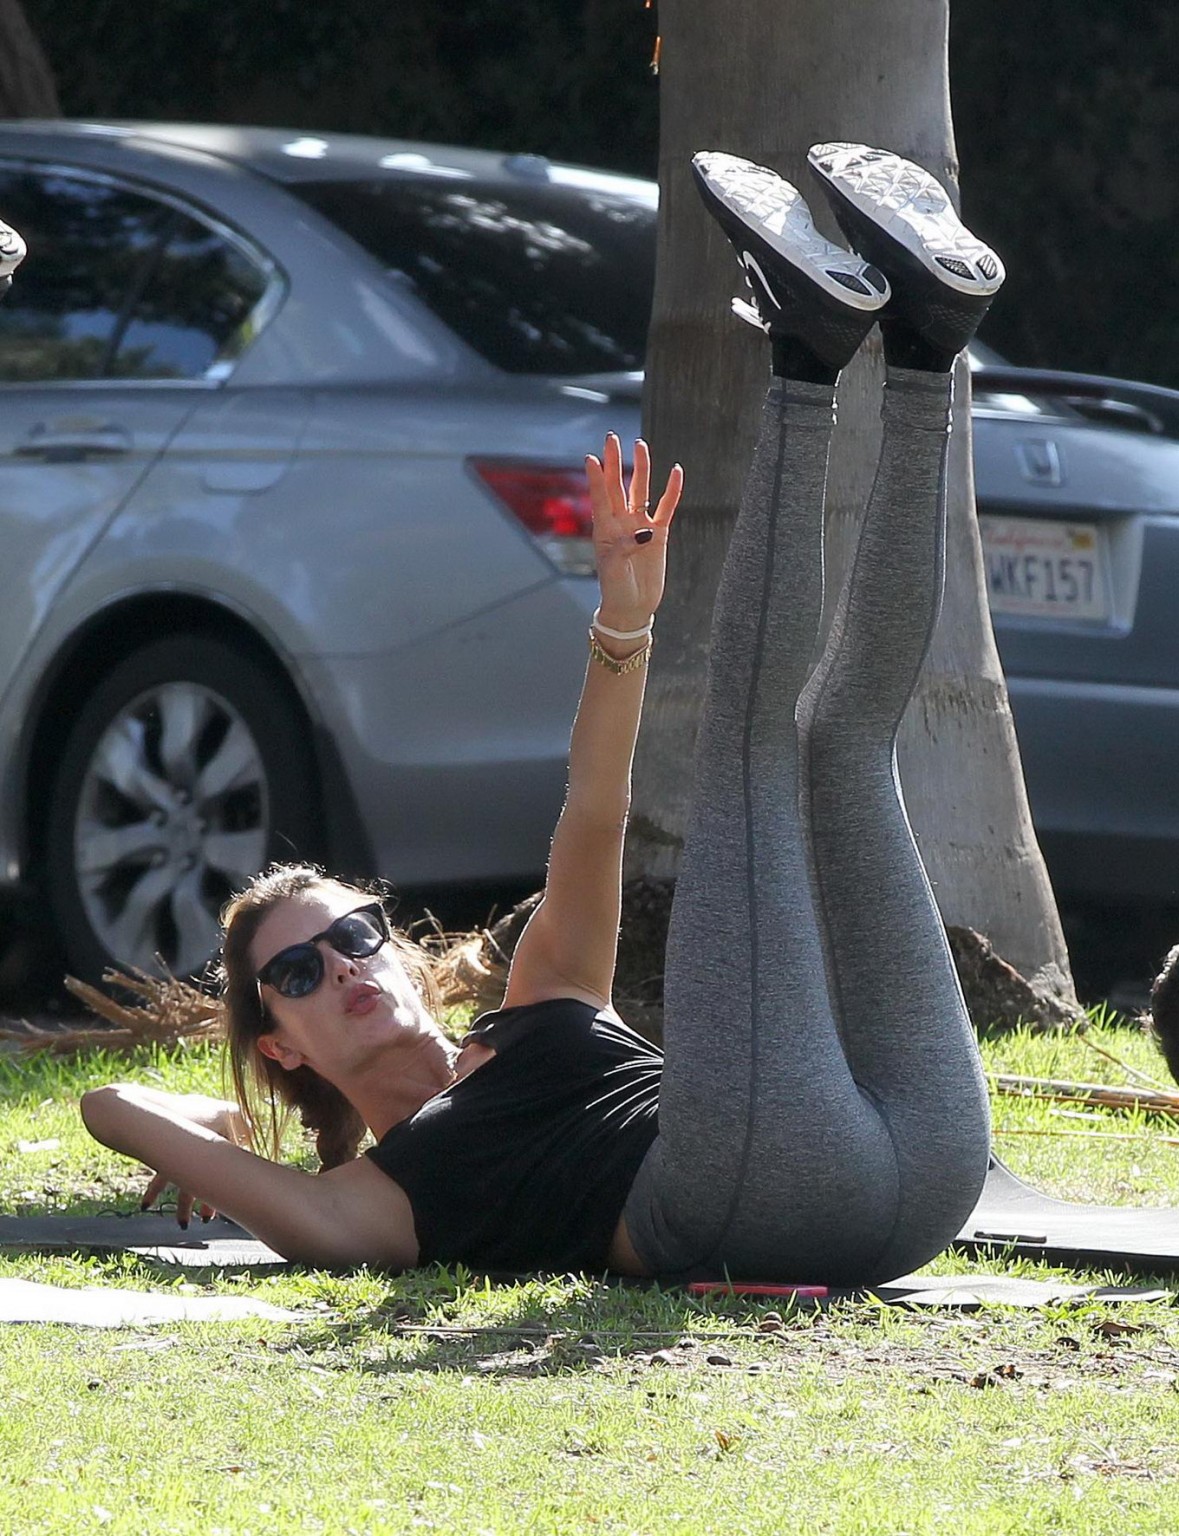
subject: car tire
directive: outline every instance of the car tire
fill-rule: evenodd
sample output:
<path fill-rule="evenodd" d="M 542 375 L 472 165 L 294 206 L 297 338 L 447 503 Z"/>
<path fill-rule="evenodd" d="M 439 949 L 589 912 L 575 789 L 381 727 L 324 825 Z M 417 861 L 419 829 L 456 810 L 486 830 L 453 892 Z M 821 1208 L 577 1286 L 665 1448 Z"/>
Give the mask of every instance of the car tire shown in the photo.
<path fill-rule="evenodd" d="M 240 647 L 203 635 L 179 635 L 148 644 L 117 663 L 87 697 L 67 735 L 49 795 L 44 841 L 46 894 L 68 966 L 74 974 L 92 981 L 111 965 L 190 976 L 204 974 L 218 947 L 220 909 L 230 895 L 273 859 L 288 861 L 315 856 L 318 829 L 317 778 L 309 734 L 281 676 Z"/>

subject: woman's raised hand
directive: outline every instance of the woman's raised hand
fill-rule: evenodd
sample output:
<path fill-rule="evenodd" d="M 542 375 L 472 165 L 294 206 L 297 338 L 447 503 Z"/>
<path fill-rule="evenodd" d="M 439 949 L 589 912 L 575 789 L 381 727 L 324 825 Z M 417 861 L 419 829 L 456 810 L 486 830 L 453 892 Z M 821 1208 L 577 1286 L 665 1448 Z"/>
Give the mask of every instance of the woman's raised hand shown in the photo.
<path fill-rule="evenodd" d="M 628 493 L 624 484 L 621 445 L 613 432 L 606 437 L 602 459 L 587 455 L 586 465 L 594 524 L 594 542 L 601 596 L 600 617 L 604 624 L 624 632 L 645 627 L 658 607 L 664 591 L 668 531 L 682 492 L 683 470 L 678 464 L 671 469 L 665 489 L 653 511 L 650 507 L 650 452 L 642 439 L 635 444 L 634 465 Z"/>

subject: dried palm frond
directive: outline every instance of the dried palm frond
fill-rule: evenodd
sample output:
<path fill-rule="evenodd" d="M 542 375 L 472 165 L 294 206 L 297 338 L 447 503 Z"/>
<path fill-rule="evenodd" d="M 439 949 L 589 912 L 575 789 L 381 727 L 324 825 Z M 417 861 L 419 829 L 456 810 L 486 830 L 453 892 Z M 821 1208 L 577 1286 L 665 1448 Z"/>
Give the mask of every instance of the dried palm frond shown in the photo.
<path fill-rule="evenodd" d="M 447 933 L 432 914 L 428 914 L 424 932 L 412 935 L 431 953 L 431 971 L 440 1002 L 446 1007 L 472 1002 L 480 1011 L 497 1008 L 502 1002 L 515 945 L 542 898 L 539 892 L 519 903 L 491 926 L 459 933 Z"/>
<path fill-rule="evenodd" d="M 479 1011 L 494 1009 L 502 1003 L 507 980 L 508 962 L 499 952 L 489 931 L 483 930 L 463 935 L 439 935 L 429 946 L 433 951 L 432 973 L 440 1000 L 446 1007 L 472 1002 Z"/>
<path fill-rule="evenodd" d="M 70 976 L 65 979 L 66 988 L 105 1024 L 98 1025 L 65 1021 L 49 1029 L 25 1022 L 16 1027 L 0 1028 L 0 1040 L 14 1043 L 22 1052 L 46 1051 L 59 1055 L 91 1049 L 129 1051 L 144 1045 L 174 1045 L 180 1042 L 212 1040 L 223 1037 L 223 1014 L 220 1001 L 190 983 L 168 974 L 159 977 L 136 969 L 129 972 L 108 969 L 103 976 L 104 985 L 124 995 L 143 999 L 140 1003 L 123 1002 L 96 987 Z"/>

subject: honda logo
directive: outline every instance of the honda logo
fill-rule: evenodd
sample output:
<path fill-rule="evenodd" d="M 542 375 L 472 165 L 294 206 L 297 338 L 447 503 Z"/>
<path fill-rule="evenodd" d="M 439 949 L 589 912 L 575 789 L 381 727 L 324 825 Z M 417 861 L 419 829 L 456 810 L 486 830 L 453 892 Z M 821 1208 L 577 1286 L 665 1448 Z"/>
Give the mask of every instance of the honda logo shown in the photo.
<path fill-rule="evenodd" d="M 1058 487 L 1064 484 L 1064 473 L 1060 453 L 1055 440 L 1039 438 L 1027 438 L 1019 441 L 1015 449 L 1017 461 L 1024 478 L 1036 485 Z"/>

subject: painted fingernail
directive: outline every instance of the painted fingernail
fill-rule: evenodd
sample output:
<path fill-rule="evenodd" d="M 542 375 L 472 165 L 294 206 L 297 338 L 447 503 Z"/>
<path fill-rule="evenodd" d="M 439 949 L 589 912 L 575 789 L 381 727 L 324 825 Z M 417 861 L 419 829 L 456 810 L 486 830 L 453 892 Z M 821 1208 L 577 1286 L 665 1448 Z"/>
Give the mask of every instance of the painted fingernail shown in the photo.
<path fill-rule="evenodd" d="M 178 1224 L 182 1230 L 187 1230 L 190 1223 L 186 1220 L 180 1220 Z"/>
<path fill-rule="evenodd" d="M 654 536 L 653 529 L 640 529 L 634 536 L 636 544 L 645 544 L 651 541 Z"/>

